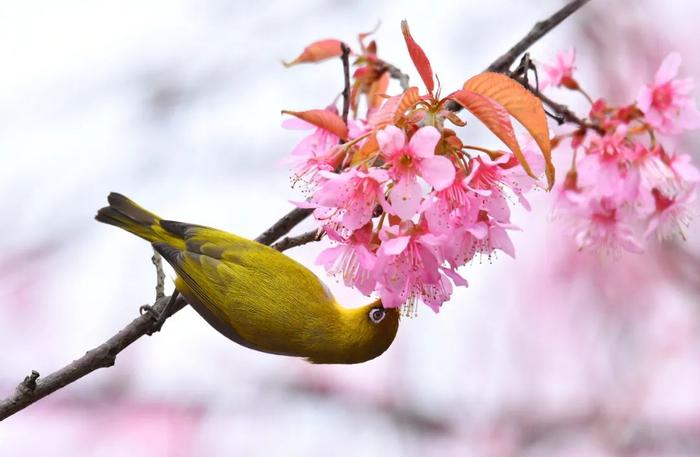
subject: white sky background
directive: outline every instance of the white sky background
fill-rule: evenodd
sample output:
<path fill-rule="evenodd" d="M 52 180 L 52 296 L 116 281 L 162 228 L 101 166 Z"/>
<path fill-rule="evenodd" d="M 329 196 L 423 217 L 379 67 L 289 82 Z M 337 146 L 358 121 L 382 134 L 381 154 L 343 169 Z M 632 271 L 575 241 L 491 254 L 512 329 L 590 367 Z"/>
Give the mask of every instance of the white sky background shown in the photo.
<path fill-rule="evenodd" d="M 446 93 L 483 68 L 559 6 L 561 2 L 397 2 L 285 2 L 171 1 L 101 2 L 0 2 L 0 345 L 0 397 L 34 368 L 46 375 L 112 335 L 136 315 L 140 305 L 153 300 L 154 275 L 148 244 L 126 233 L 91 220 L 110 191 L 118 191 L 167 218 L 210 225 L 253 238 L 292 207 L 287 200 L 300 198 L 289 186 L 288 170 L 279 164 L 300 138 L 299 132 L 282 130 L 280 110 L 322 108 L 343 88 L 340 61 L 285 69 L 279 61 L 292 59 L 312 40 L 337 36 L 355 45 L 355 36 L 383 21 L 377 35 L 380 55 L 420 81 L 412 67 L 398 26 L 401 19 L 408 19 L 414 37 L 426 51 Z M 537 400 L 544 411 L 567 407 L 571 398 L 585 403 L 589 381 L 568 352 L 573 346 L 538 348 L 548 352 L 549 378 L 524 384 L 523 377 L 537 378 L 530 363 L 509 346 L 528 330 L 514 325 L 523 292 L 514 278 L 546 261 L 548 200 L 538 197 L 534 217 L 516 213 L 514 222 L 526 230 L 513 236 L 519 261 L 502 256 L 492 264 L 477 262 L 465 270 L 471 288 L 459 291 L 438 316 L 422 308 L 417 319 L 404 322 L 395 345 L 380 359 L 354 367 L 312 367 L 299 361 L 256 353 L 230 343 L 187 308 L 168 321 L 160 334 L 137 342 L 118 357 L 116 366 L 92 375 L 0 425 L 0 455 L 96 455 L 122 455 L 126 445 L 133 456 L 161 454 L 178 436 L 174 418 L 184 410 L 192 424 L 181 426 L 192 439 L 174 455 L 269 455 L 282 448 L 285 455 L 319 454 L 330 449 L 341 455 L 418 455 L 474 452 L 460 429 L 449 438 L 429 439 L 368 406 L 378 399 L 432 418 L 463 424 L 504 409 L 520 409 Z M 677 47 L 657 50 L 660 55 L 687 44 L 699 7 L 692 1 L 676 1 L 653 9 L 654 24 L 669 33 L 660 42 Z M 155 430 L 144 439 L 105 422 L 91 446 L 79 437 L 105 410 L 117 417 L 156 417 L 140 426 Z M 531 49 L 535 57 L 550 59 L 557 50 L 568 47 L 579 30 L 573 20 L 562 25 Z M 598 62 L 584 47 L 579 49 L 580 78 L 594 94 Z M 344 402 L 293 394 L 295 386 L 311 384 L 350 395 Z M 310 266 L 321 246 L 291 250 L 291 255 Z M 359 304 L 363 299 L 329 280 L 340 301 Z M 648 10 L 629 11 L 619 21 L 648 21 Z M 692 299 L 677 292 L 665 298 L 681 307 Z M 698 75 L 700 61 L 690 61 L 683 72 Z M 153 414 L 152 405 L 176 412 Z M 654 63 L 647 74 L 629 77 L 651 80 Z M 691 231 L 689 245 L 698 246 L 698 236 Z"/>

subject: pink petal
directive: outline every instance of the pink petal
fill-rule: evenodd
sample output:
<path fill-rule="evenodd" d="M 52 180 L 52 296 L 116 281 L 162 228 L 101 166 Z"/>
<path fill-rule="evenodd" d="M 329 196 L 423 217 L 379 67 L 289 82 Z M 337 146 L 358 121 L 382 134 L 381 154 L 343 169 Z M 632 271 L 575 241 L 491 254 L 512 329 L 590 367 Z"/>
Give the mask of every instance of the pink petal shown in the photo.
<path fill-rule="evenodd" d="M 677 156 L 672 160 L 671 165 L 672 170 L 680 177 L 685 180 L 691 182 L 700 182 L 700 171 L 693 165 L 691 157 L 687 154 L 682 154 Z"/>
<path fill-rule="evenodd" d="M 394 125 L 389 125 L 384 129 L 376 133 L 377 141 L 384 155 L 390 157 L 403 150 L 405 143 L 405 133 Z"/>
<path fill-rule="evenodd" d="M 484 207 L 488 212 L 490 216 L 499 222 L 506 222 L 506 223 L 510 221 L 510 208 L 506 199 L 502 194 L 498 193 L 494 193 L 492 197 L 486 199 Z"/>
<path fill-rule="evenodd" d="M 447 268 L 441 267 L 442 272 L 446 275 L 451 278 L 455 285 L 460 286 L 468 287 L 468 283 L 467 280 L 460 275 L 455 271 L 451 269 Z"/>
<path fill-rule="evenodd" d="M 443 156 L 433 156 L 421 160 L 418 166 L 421 176 L 438 191 L 443 190 L 448 187 L 453 183 L 455 176 L 455 170 L 454 166 L 450 160 Z"/>
<path fill-rule="evenodd" d="M 350 194 L 349 183 L 344 180 L 334 179 L 335 180 L 330 180 L 323 184 L 314 195 L 312 201 L 317 204 L 322 206 L 331 207 L 341 206 L 342 204 L 346 202 Z"/>
<path fill-rule="evenodd" d="M 316 265 L 321 265 L 327 268 L 329 268 L 342 253 L 347 247 L 343 245 L 327 248 L 319 254 L 315 262 Z"/>
<path fill-rule="evenodd" d="M 355 251 L 356 255 L 361 266 L 367 270 L 372 270 L 376 263 L 376 257 L 366 246 L 362 245 L 355 245 Z"/>
<path fill-rule="evenodd" d="M 373 179 L 379 183 L 383 183 L 389 179 L 389 175 L 386 170 L 374 167 L 370 167 L 365 175 Z"/>
<path fill-rule="evenodd" d="M 679 124 L 685 129 L 691 130 L 696 129 L 700 127 L 700 113 L 694 105 L 690 104 L 682 111 L 679 117 Z"/>
<path fill-rule="evenodd" d="M 379 290 L 380 294 L 380 297 L 383 307 L 388 308 L 395 308 L 400 306 L 404 303 L 399 292 L 392 291 L 384 287 Z"/>
<path fill-rule="evenodd" d="M 409 143 L 409 149 L 413 154 L 414 156 L 424 158 L 435 156 L 435 148 L 441 136 L 438 130 L 434 127 L 430 126 L 426 126 L 418 130 L 412 137 Z"/>
<path fill-rule="evenodd" d="M 382 242 L 381 246 L 384 253 L 390 255 L 397 255 L 404 251 L 408 245 L 411 238 L 410 236 L 400 236 L 395 238 L 389 239 Z"/>
<path fill-rule="evenodd" d="M 314 125 L 295 117 L 291 118 L 286 118 L 281 124 L 283 128 L 291 130 L 308 130 L 314 128 Z"/>
<path fill-rule="evenodd" d="M 305 202 L 289 200 L 289 202 L 296 206 L 300 208 L 306 209 L 310 209 L 317 208 L 318 204 L 313 203 L 304 201 Z"/>
<path fill-rule="evenodd" d="M 649 110 L 652 104 L 653 95 L 653 91 L 646 85 L 641 87 L 638 93 L 636 100 L 639 108 L 642 112 L 647 113 Z"/>
<path fill-rule="evenodd" d="M 392 212 L 405 220 L 411 219 L 416 213 L 421 201 L 422 195 L 422 190 L 415 178 L 405 178 L 398 182 L 391 190 L 389 194 L 390 203 Z"/>
<path fill-rule="evenodd" d="M 678 70 L 681 63 L 681 57 L 679 53 L 675 52 L 668 55 L 663 61 L 655 76 L 655 85 L 661 85 L 669 81 L 677 76 Z"/>
<path fill-rule="evenodd" d="M 514 246 L 511 240 L 506 231 L 500 228 L 492 227 L 489 233 L 489 239 L 491 246 L 495 249 L 499 249 L 511 257 L 515 259 L 515 251 Z"/>
<path fill-rule="evenodd" d="M 484 222 L 476 222 L 473 226 L 468 228 L 467 231 L 473 235 L 476 239 L 481 240 L 485 238 L 488 234 L 488 225 Z"/>

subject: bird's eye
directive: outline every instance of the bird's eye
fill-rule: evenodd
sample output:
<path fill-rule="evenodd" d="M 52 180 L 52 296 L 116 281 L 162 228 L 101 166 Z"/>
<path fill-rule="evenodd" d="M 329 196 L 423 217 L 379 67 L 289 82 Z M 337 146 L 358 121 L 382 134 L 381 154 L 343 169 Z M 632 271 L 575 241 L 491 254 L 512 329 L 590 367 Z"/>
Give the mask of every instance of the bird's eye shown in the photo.
<path fill-rule="evenodd" d="M 376 324 L 380 323 L 384 318 L 385 316 L 385 310 L 382 308 L 372 308 L 369 313 L 369 317 L 372 322 Z"/>

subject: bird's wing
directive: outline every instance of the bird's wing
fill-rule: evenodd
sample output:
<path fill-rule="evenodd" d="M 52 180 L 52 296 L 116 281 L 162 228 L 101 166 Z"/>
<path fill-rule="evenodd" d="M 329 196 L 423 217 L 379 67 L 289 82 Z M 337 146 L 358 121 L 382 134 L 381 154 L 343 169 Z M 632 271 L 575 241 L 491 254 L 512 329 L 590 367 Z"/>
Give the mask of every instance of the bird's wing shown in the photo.
<path fill-rule="evenodd" d="M 270 352 L 278 352 L 277 343 L 286 347 L 290 342 L 299 337 L 300 328 L 290 323 L 307 324 L 311 316 L 322 316 L 335 310 L 335 301 L 324 285 L 313 273 L 297 262 L 272 248 L 220 230 L 183 223 L 163 220 L 159 224 L 166 230 L 184 241 L 184 249 L 165 242 L 157 242 L 152 245 L 172 266 L 197 301 L 219 320 L 234 328 L 240 339 L 225 335 L 240 343 Z M 266 349 L 256 333 L 264 331 Z"/>

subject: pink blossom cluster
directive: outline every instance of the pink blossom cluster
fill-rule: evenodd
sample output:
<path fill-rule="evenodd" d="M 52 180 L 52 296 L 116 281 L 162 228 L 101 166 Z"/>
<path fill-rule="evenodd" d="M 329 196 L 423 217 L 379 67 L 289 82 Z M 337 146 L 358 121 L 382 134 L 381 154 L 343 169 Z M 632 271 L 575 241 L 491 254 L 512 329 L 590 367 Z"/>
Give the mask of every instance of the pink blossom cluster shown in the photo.
<path fill-rule="evenodd" d="M 696 196 L 700 173 L 692 163 L 689 155 L 677 152 L 661 143 L 661 136 L 674 136 L 686 130 L 700 127 L 700 115 L 691 96 L 693 82 L 689 79 L 677 79 L 681 58 L 676 52 L 664 60 L 655 76 L 654 82 L 641 88 L 635 103 L 623 107 L 611 106 L 602 98 L 594 102 L 585 125 L 578 130 L 558 138 L 560 148 L 571 146 L 574 156 L 565 180 L 558 187 L 555 210 L 571 230 L 579 248 L 599 250 L 614 254 L 622 249 L 632 252 L 642 252 L 642 240 L 654 236 L 665 238 L 678 234 L 683 236 L 683 230 L 689 223 L 692 203 Z M 555 76 L 550 85 L 580 90 L 573 77 L 573 54 L 570 50 L 565 56 L 557 59 L 558 70 L 546 72 Z M 566 136 L 571 141 L 563 141 Z"/>
<path fill-rule="evenodd" d="M 317 260 L 329 273 L 340 276 L 344 283 L 366 294 L 378 293 L 385 307 L 396 307 L 407 304 L 407 312 L 414 313 L 416 300 L 420 300 L 436 311 L 450 297 L 454 285 L 468 285 L 457 269 L 478 254 L 490 256 L 498 249 L 514 257 L 514 248 L 507 231 L 517 228 L 510 222 L 509 194 L 517 197 L 524 206 L 528 205 L 522 194 L 535 185 L 535 180 L 528 177 L 512 153 L 498 152 L 465 151 L 453 132 L 442 125 L 445 119 L 438 118 L 434 125 L 410 123 L 403 127 L 395 125 L 375 126 L 366 121 L 352 121 L 348 143 L 339 144 L 337 135 L 329 139 L 328 131 L 317 128 L 296 147 L 294 173 L 309 186 L 310 198 L 299 206 L 314 208 L 314 215 L 327 235 L 336 245 L 322 252 Z M 363 157 L 363 150 L 372 149 L 370 143 L 375 143 L 376 153 Z M 352 164 L 341 171 L 336 170 L 343 162 Z M 425 113 L 413 113 L 418 119 Z"/>

